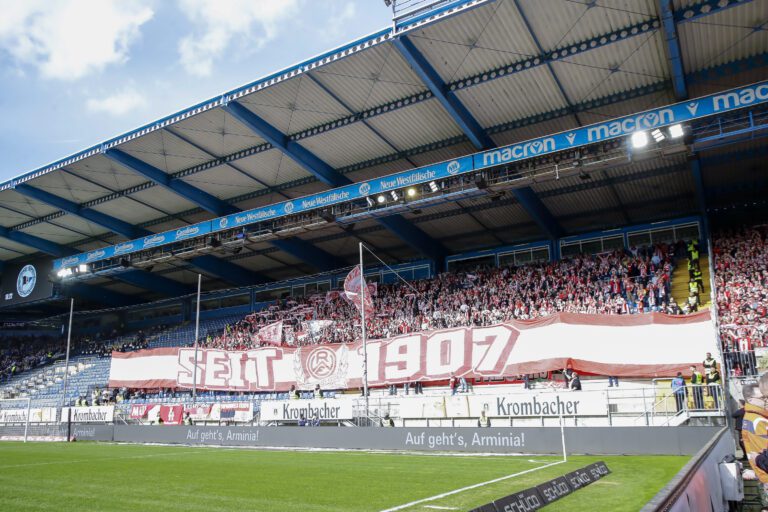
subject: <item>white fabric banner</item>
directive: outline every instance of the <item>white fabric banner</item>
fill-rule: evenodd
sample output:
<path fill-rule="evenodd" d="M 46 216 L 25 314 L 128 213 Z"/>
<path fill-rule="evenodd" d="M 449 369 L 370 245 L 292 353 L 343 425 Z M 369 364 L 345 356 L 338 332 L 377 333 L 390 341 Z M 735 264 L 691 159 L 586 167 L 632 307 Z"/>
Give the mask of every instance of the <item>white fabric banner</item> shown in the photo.
<path fill-rule="evenodd" d="M 297 421 L 301 419 L 310 420 L 317 418 L 324 421 L 349 420 L 353 419 L 353 405 L 351 400 L 339 399 L 331 399 L 327 400 L 293 400 L 261 401 L 260 421 Z"/>
<path fill-rule="evenodd" d="M 30 415 L 29 420 L 30 423 L 41 423 L 56 422 L 56 408 L 46 407 L 48 408 L 33 408 L 29 410 Z M 27 417 L 27 408 L 21 409 L 10 409 L 0 410 L 0 424 L 17 423 L 26 423 Z"/>
<path fill-rule="evenodd" d="M 373 340 L 368 343 L 368 379 L 371 387 L 419 381 L 445 381 L 453 374 L 457 377 L 503 377 L 559 370 L 568 367 L 580 373 L 643 378 L 674 376 L 678 371 L 687 376 L 691 365 L 700 364 L 707 352 L 718 354 L 714 329 L 709 310 L 686 316 L 670 316 L 658 313 L 638 315 L 586 315 L 562 313 L 534 321 L 506 323 L 487 327 L 459 328 L 405 335 L 386 340 Z M 319 384 L 324 390 L 362 387 L 363 351 L 360 343 L 297 347 L 264 347 L 248 351 L 200 350 L 197 362 L 197 389 L 241 391 L 286 391 L 293 385 L 300 389 L 312 389 Z M 110 374 L 110 387 L 153 388 L 191 388 L 195 365 L 193 348 L 162 348 L 128 353 L 113 352 Z"/>

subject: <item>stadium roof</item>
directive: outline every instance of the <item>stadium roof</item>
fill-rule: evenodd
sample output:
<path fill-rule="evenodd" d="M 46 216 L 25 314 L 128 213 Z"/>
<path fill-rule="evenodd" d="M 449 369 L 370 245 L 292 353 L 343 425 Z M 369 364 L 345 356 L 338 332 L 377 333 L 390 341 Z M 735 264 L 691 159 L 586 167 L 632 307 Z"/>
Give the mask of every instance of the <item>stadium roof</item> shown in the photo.
<path fill-rule="evenodd" d="M 536 137 L 759 81 L 768 76 L 768 0 L 673 0 L 474 0 L 446 2 L 427 14 L 357 40 L 0 185 L 0 261 L 10 261 L 40 252 L 62 257 L 227 214 Z M 219 254 L 155 265 L 151 279 L 141 270 L 88 281 L 112 292 L 148 299 L 186 292 L 202 270 L 214 286 L 231 286 L 311 274 L 328 265 L 354 263 L 360 239 L 391 262 L 540 239 L 698 213 L 696 176 L 701 173 L 709 207 L 728 196 L 767 188 L 753 170 L 766 151 L 755 141 L 700 152 L 692 163 L 686 154 L 657 157 L 594 172 L 588 181 L 575 176 L 532 184 L 529 192 L 493 201 L 488 197 L 471 198 L 380 221 L 364 219 L 353 226 L 329 225 L 289 240 L 257 243 L 234 255 Z M 734 169 L 733 160 L 745 162 Z"/>

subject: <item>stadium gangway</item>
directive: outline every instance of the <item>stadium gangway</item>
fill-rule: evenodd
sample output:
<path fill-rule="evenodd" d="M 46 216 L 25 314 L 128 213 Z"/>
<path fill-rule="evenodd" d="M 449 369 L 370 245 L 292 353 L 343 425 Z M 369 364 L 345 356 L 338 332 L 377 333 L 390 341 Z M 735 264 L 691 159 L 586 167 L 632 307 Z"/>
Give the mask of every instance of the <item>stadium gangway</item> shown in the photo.
<path fill-rule="evenodd" d="M 677 409 L 675 394 L 671 389 L 663 391 L 660 397 L 635 418 L 635 422 L 641 421 L 647 426 L 678 426 L 683 424 L 691 418 L 716 418 L 723 417 L 725 413 L 725 395 L 721 385 L 685 385 L 683 408 Z M 710 394 L 713 389 L 717 399 Z M 712 408 L 706 407 L 710 402 L 713 406 Z M 654 379 L 654 382 L 660 380 L 670 380 L 668 379 Z M 645 399 L 645 389 L 642 397 Z M 663 412 L 659 411 L 663 406 Z"/>

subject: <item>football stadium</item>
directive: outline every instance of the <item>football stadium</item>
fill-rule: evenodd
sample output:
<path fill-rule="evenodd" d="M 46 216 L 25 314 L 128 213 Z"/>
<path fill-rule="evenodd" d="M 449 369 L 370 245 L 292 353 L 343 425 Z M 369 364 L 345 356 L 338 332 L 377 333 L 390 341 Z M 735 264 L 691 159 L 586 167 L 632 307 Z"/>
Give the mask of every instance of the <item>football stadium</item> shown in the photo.
<path fill-rule="evenodd" d="M 768 35 L 768 0 L 364 0 L 392 16 L 381 29 L 255 80 L 0 184 L 0 497 L 2 510 L 367 511 L 768 511 L 768 173 Z"/>

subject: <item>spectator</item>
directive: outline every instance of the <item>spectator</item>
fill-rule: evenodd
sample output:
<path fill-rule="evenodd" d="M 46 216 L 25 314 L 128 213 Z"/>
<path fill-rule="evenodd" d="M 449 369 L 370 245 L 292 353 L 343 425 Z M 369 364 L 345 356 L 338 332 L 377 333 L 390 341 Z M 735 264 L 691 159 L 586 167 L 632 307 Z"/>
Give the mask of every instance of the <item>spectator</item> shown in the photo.
<path fill-rule="evenodd" d="M 483 409 L 481 413 L 480 417 L 478 421 L 478 427 L 483 428 L 491 427 L 490 426 L 490 420 L 486 415 L 486 411 Z"/>
<path fill-rule="evenodd" d="M 581 391 L 582 387 L 579 375 L 575 372 L 574 373 L 573 371 L 572 376 L 570 383 L 570 389 L 574 391 Z"/>
<path fill-rule="evenodd" d="M 690 382 L 693 395 L 694 409 L 703 411 L 704 407 L 703 390 L 702 386 L 704 383 L 704 376 L 697 370 L 696 366 L 691 366 L 691 378 Z"/>
<path fill-rule="evenodd" d="M 683 377 L 681 372 L 678 372 L 676 377 L 672 381 L 671 385 L 672 389 L 675 399 L 677 412 L 681 411 L 685 408 L 687 391 Z"/>

